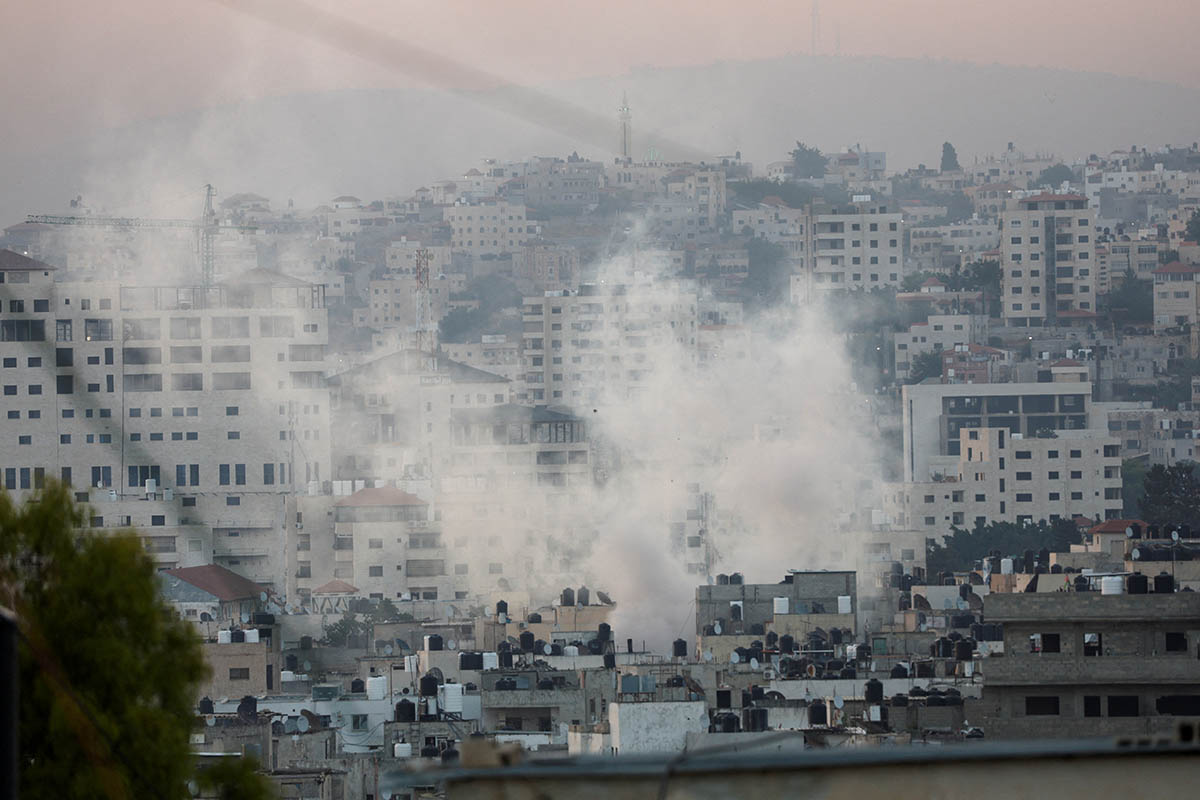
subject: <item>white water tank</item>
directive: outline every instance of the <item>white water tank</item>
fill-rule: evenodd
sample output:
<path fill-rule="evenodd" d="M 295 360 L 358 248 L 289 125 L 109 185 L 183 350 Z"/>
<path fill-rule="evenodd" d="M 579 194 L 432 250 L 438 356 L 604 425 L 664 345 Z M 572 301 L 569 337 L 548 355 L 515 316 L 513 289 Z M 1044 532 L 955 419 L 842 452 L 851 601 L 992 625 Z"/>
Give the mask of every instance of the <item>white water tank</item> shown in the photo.
<path fill-rule="evenodd" d="M 245 638 L 245 643 L 255 643 L 259 642 L 259 632 L 257 628 L 248 628 L 244 630 Z"/>
<path fill-rule="evenodd" d="M 498 653 L 494 652 L 484 652 L 482 655 L 482 666 L 483 670 L 499 669 L 499 664 Z"/>
<path fill-rule="evenodd" d="M 578 646 L 572 645 L 567 645 L 563 647 L 563 655 L 565 656 L 574 657 L 579 655 L 579 650 Z M 485 660 L 487 655 L 485 654 Z M 486 660 L 485 662 L 485 668 L 486 666 Z"/>
<path fill-rule="evenodd" d="M 1014 562 L 1012 558 L 1001 558 L 1001 575 L 1009 575 L 1013 574 L 1014 568 Z"/>
<path fill-rule="evenodd" d="M 443 711 L 451 713 L 461 713 L 463 709 L 463 704 L 464 686 L 461 684 L 445 684 L 438 688 L 441 699 L 441 707 Z"/>
<path fill-rule="evenodd" d="M 773 600 L 773 613 L 776 615 L 785 615 L 789 613 L 789 597 L 775 597 Z"/>
<path fill-rule="evenodd" d="M 366 683 L 366 694 L 368 700 L 381 700 L 385 698 L 387 694 L 387 684 L 388 680 L 386 676 L 376 676 L 367 678 Z"/>
<path fill-rule="evenodd" d="M 154 495 L 157 491 L 157 480 L 153 478 L 148 478 L 145 482 L 145 493 L 149 496 Z"/>
<path fill-rule="evenodd" d="M 851 597 L 847 595 L 843 596 L 838 596 L 837 600 L 838 606 L 838 614 L 852 614 L 852 608 Z"/>
<path fill-rule="evenodd" d="M 1123 576 L 1105 576 L 1101 578 L 1101 595 L 1117 595 L 1124 594 L 1124 588 L 1125 582 Z"/>
<path fill-rule="evenodd" d="M 393 748 L 393 755 L 397 758 L 408 758 L 412 756 L 412 744 L 404 742 L 395 742 Z"/>
<path fill-rule="evenodd" d="M 218 644 L 228 644 L 232 643 L 232 638 L 230 630 L 220 630 L 218 633 Z"/>

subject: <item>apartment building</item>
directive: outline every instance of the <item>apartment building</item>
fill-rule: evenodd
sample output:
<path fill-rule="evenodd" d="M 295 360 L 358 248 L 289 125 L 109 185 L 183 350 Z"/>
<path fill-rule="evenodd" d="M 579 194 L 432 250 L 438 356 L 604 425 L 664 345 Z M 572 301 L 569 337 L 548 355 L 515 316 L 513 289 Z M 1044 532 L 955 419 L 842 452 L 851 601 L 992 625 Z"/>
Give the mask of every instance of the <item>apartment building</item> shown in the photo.
<path fill-rule="evenodd" d="M 1123 238 L 1096 245 L 1096 256 L 1101 276 L 1102 292 L 1107 291 L 1107 287 L 1124 279 L 1131 270 L 1135 277 L 1148 281 L 1153 280 L 1154 271 L 1159 265 L 1160 243 L 1155 240 L 1128 240 Z"/>
<path fill-rule="evenodd" d="M 805 232 L 808 224 L 808 214 L 806 209 L 796 209 L 788 207 L 782 200 L 776 197 L 767 197 L 753 209 L 735 209 L 732 213 L 732 227 L 735 232 L 740 233 L 748 232 L 752 235 L 780 245 L 794 258 L 802 258 L 806 250 Z"/>
<path fill-rule="evenodd" d="M 961 445 L 959 431 L 974 428 L 1003 428 L 1011 434 L 1023 434 L 1027 440 L 1044 431 L 1084 430 L 1094 426 L 1090 424 L 1092 385 L 1086 382 L 1051 382 L 1047 383 L 967 384 L 952 385 L 934 384 L 905 385 L 901 389 L 904 480 L 908 482 L 929 480 L 938 475 L 958 473 Z"/>
<path fill-rule="evenodd" d="M 1096 317 L 1096 289 L 1094 232 L 1096 225 L 1095 210 L 1088 207 L 1086 198 L 1081 195 L 1038 194 L 1018 200 L 1017 209 L 1001 213 L 1002 316 L 1009 325 L 1019 327 L 1041 326 L 1050 321 L 1067 324 L 1074 320 L 1090 320 Z"/>
<path fill-rule="evenodd" d="M 902 216 L 898 209 L 890 213 L 886 204 L 866 202 L 836 207 L 816 203 L 809 209 L 807 248 L 807 262 L 800 268 L 816 291 L 867 289 L 888 286 L 898 286 L 904 275 L 904 234 Z"/>
<path fill-rule="evenodd" d="M 922 270 L 947 271 L 967 261 L 974 260 L 980 255 L 999 246 L 999 230 L 994 222 L 974 219 L 943 225 L 910 227 L 908 251 L 911 269 Z"/>
<path fill-rule="evenodd" d="M 1008 432 L 1005 428 L 984 428 L 960 429 L 957 468 L 940 473 L 935 479 L 898 484 L 885 491 L 887 509 L 896 525 L 939 535 L 949 534 L 951 526 L 966 527 L 1000 521 L 1023 523 L 1083 516 L 1092 519 L 1119 519 L 1122 513 L 1120 440 L 1106 431 L 1088 430 L 1054 431 L 1030 438 Z"/>
<path fill-rule="evenodd" d="M 1154 283 L 1154 327 L 1157 334 L 1172 328 L 1179 328 L 1196 323 L 1200 316 L 1200 267 L 1176 261 L 1157 268 L 1152 271 Z"/>
<path fill-rule="evenodd" d="M 624 399 L 643 389 L 658 363 L 695 362 L 698 304 L 695 289 L 685 284 L 642 282 L 636 285 L 581 285 L 577 293 L 524 298 L 523 315 L 523 356 L 526 366 L 524 399 L 530 402 L 570 405 L 593 404 Z"/>
<path fill-rule="evenodd" d="M 912 361 L 916 356 L 926 353 L 935 353 L 953 349 L 957 345 L 980 344 L 986 342 L 988 335 L 988 316 L 976 314 L 957 314 L 943 315 L 935 314 L 928 317 L 926 321 L 911 324 L 908 331 L 894 334 L 895 375 L 898 381 L 908 380 L 912 365 Z"/>
<path fill-rule="evenodd" d="M 719 168 L 682 168 L 669 173 L 664 180 L 667 196 L 683 198 L 693 203 L 700 219 L 700 231 L 715 231 L 724 217 L 726 206 L 726 180 L 724 170 Z"/>
<path fill-rule="evenodd" d="M 238 506 L 246 493 L 286 493 L 309 490 L 330 476 L 329 405 L 323 374 L 328 329 L 322 287 L 257 269 L 212 288 L 124 286 L 104 282 L 55 283 L 51 267 L 7 252 L 0 259 L 6 312 L 0 325 L 0 347 L 6 352 L 0 374 L 4 420 L 4 486 L 17 492 L 37 487 L 47 474 L 81 486 L 112 489 L 119 495 L 169 488 L 182 495 L 218 493 L 229 507 Z"/>
<path fill-rule="evenodd" d="M 451 228 L 451 248 L 474 256 L 495 255 L 513 252 L 527 244 L 526 206 L 498 199 L 491 199 L 472 204 L 459 202 L 445 209 L 444 218 Z"/>
<path fill-rule="evenodd" d="M 356 322 L 379 331 L 402 328 L 407 329 L 417 325 L 421 313 L 420 306 L 422 299 L 419 293 L 420 286 L 415 275 L 397 274 L 382 280 L 373 280 L 368 283 L 368 306 L 365 314 L 356 316 Z M 466 282 L 463 274 L 444 274 L 432 273 L 428 282 L 429 324 L 436 325 L 451 308 L 451 295 L 464 289 Z"/>
<path fill-rule="evenodd" d="M 1095 590 L 1083 592 L 988 594 L 982 600 L 986 619 L 1003 625 L 1004 659 L 988 659 L 979 718 L 989 739 L 1053 738 L 1095 736 L 1153 736 L 1173 733 L 1181 717 L 1200 716 L 1200 666 L 1197 633 L 1200 628 L 1200 595 L 1189 592 L 1171 592 L 1103 594 Z M 1135 578 L 1129 578 L 1129 588 L 1136 588 Z"/>
<path fill-rule="evenodd" d="M 525 203 L 544 212 L 565 213 L 577 213 L 599 202 L 601 188 L 604 182 L 605 164 L 573 156 L 566 160 L 555 158 L 535 158 L 527 162 L 524 173 Z"/>
<path fill-rule="evenodd" d="M 522 364 L 519 340 L 511 339 L 507 334 L 483 334 L 478 342 L 458 343 L 442 343 L 441 349 L 450 360 L 503 377 L 512 382 L 517 382 L 523 379 L 524 370 Z"/>
<path fill-rule="evenodd" d="M 401 236 L 401 240 L 390 242 L 385 252 L 385 263 L 388 272 L 394 275 L 414 275 L 416 271 L 417 259 L 420 252 L 425 250 L 428 260 L 427 266 L 431 277 L 450 272 L 451 262 L 451 248 L 444 245 L 429 245 Z"/>
<path fill-rule="evenodd" d="M 528 245 L 513 253 L 511 270 L 512 276 L 520 290 L 531 294 L 547 291 L 563 290 L 577 280 L 580 267 L 579 250 L 573 246 L 544 243 L 537 243 Z"/>

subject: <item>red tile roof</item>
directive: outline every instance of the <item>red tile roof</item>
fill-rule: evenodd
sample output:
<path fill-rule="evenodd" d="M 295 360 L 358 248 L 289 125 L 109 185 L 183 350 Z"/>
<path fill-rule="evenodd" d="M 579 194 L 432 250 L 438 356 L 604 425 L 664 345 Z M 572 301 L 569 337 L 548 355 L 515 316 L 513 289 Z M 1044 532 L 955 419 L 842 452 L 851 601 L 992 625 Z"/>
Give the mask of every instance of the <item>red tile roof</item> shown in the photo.
<path fill-rule="evenodd" d="M 1159 267 L 1152 271 L 1152 274 L 1192 274 L 1200 272 L 1200 267 L 1184 263 L 1180 261 L 1174 261 Z"/>
<path fill-rule="evenodd" d="M 415 495 L 393 487 L 363 488 L 335 504 L 340 507 L 367 506 L 397 506 L 428 505 L 425 501 Z"/>
<path fill-rule="evenodd" d="M 1082 366 L 1082 363 L 1073 359 L 1067 359 L 1063 358 L 1049 365 L 1052 367 L 1075 367 Z"/>
<path fill-rule="evenodd" d="M 0 271 L 16 271 L 55 270 L 55 267 L 7 249 L 1 249 L 0 254 Z"/>
<path fill-rule="evenodd" d="M 1139 519 L 1115 519 L 1102 522 L 1088 529 L 1088 534 L 1109 533 L 1124 533 L 1125 529 L 1136 523 L 1144 530 L 1148 527 L 1148 523 Z"/>
<path fill-rule="evenodd" d="M 1086 196 L 1075 194 L 1060 194 L 1044 192 L 1039 194 L 1022 198 L 1020 202 L 1039 201 L 1086 201 Z"/>
<path fill-rule="evenodd" d="M 201 566 L 167 570 L 166 573 L 215 596 L 222 601 L 231 601 L 245 599 L 257 599 L 264 590 L 257 584 L 221 566 L 210 564 Z"/>
<path fill-rule="evenodd" d="M 313 594 L 350 594 L 357 593 L 359 589 L 339 579 L 335 579 L 313 590 Z"/>

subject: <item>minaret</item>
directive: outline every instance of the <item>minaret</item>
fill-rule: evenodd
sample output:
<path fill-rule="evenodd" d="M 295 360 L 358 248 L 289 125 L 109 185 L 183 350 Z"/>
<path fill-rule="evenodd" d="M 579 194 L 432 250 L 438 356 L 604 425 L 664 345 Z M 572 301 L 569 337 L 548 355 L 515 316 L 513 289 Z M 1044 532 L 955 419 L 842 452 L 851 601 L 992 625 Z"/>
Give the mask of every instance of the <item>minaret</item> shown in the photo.
<path fill-rule="evenodd" d="M 619 109 L 619 114 L 621 133 L 621 155 L 623 160 L 631 160 L 632 151 L 631 113 L 628 102 L 627 93 L 623 93 L 622 103 Z"/>

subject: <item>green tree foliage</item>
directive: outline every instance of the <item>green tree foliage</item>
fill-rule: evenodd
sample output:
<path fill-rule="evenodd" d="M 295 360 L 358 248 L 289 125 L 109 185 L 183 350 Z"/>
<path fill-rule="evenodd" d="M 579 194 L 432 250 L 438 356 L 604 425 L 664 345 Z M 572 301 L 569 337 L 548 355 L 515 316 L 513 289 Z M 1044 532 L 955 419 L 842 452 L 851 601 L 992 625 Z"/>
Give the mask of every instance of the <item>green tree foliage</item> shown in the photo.
<path fill-rule="evenodd" d="M 941 172 L 961 171 L 961 167 L 958 160 L 956 150 L 950 141 L 943 142 L 940 169 Z"/>
<path fill-rule="evenodd" d="M 187 785 L 194 767 L 189 745 L 197 688 L 207 671 L 199 641 L 190 625 L 176 617 L 160 599 L 155 566 L 134 534 L 102 535 L 79 532 L 88 512 L 74 504 L 67 486 L 51 481 L 19 507 L 7 494 L 0 494 L 0 603 L 16 610 L 22 635 L 19 651 L 20 685 L 20 793 L 25 800 L 76 798 L 191 798 Z"/>
<path fill-rule="evenodd" d="M 341 619 L 326 625 L 324 629 L 324 641 L 327 645 L 335 647 L 346 647 L 353 646 L 355 640 L 370 632 L 370 623 L 360 620 L 353 609 L 345 613 Z"/>
<path fill-rule="evenodd" d="M 1151 281 L 1138 279 L 1132 269 L 1127 269 L 1120 287 L 1107 294 L 1106 307 L 1117 324 L 1149 322 L 1153 321 L 1153 285 Z"/>
<path fill-rule="evenodd" d="M 218 800 L 263 800 L 272 794 L 269 783 L 258 771 L 259 764 L 253 757 L 223 757 L 212 764 L 203 768 L 199 773 L 197 782 L 206 797 L 212 797 Z"/>
<path fill-rule="evenodd" d="M 1038 185 L 1047 185 L 1052 187 L 1056 187 L 1065 182 L 1070 182 L 1075 179 L 1075 175 L 1072 169 L 1061 163 L 1048 167 L 1048 168 L 1042 171 L 1038 178 Z"/>
<path fill-rule="evenodd" d="M 371 621 L 375 623 L 388 622 L 397 620 L 400 615 L 399 610 L 390 599 L 385 597 L 374 607 L 371 613 Z"/>
<path fill-rule="evenodd" d="M 1152 466 L 1146 471 L 1143 483 L 1143 496 L 1141 502 L 1141 518 L 1153 525 L 1167 525 L 1200 519 L 1200 480 L 1197 476 L 1197 464 L 1186 460 L 1169 467 L 1160 464 Z"/>
<path fill-rule="evenodd" d="M 927 572 L 932 575 L 945 571 L 953 572 L 973 569 L 975 564 L 995 551 L 999 551 L 1004 555 L 1018 555 L 1027 550 L 1037 551 L 1044 547 L 1054 552 L 1067 551 L 1070 545 L 1079 543 L 1081 538 L 1072 521 L 1059 519 L 1051 522 L 1044 521 L 1023 525 L 1007 522 L 995 522 L 984 525 L 977 524 L 972 530 L 951 527 L 951 533 L 942 543 L 930 538 L 927 548 Z"/>
<path fill-rule="evenodd" d="M 827 163 L 827 159 L 818 148 L 806 146 L 803 142 L 797 141 L 795 149 L 789 154 L 793 162 L 795 178 L 819 178 L 825 175 Z"/>
<path fill-rule="evenodd" d="M 769 307 L 788 299 L 791 268 L 784 249 L 778 245 L 759 238 L 751 238 L 747 243 L 749 265 L 747 278 L 742 282 L 741 289 L 744 301 L 750 307 Z"/>
<path fill-rule="evenodd" d="M 759 179 L 751 181 L 740 181 L 729 183 L 728 188 L 736 200 L 746 204 L 760 203 L 767 197 L 778 197 L 790 208 L 803 208 L 813 201 L 818 200 L 835 204 L 849 202 L 849 196 L 841 187 L 829 186 L 819 188 L 804 184 L 781 182 L 765 179 Z"/>
<path fill-rule="evenodd" d="M 1195 211 L 1187 222 L 1185 229 L 1185 240 L 1192 242 L 1200 242 L 1200 211 Z"/>
<path fill-rule="evenodd" d="M 1128 519 L 1142 519 L 1142 499 L 1144 495 L 1144 482 L 1148 469 L 1148 465 L 1145 458 L 1123 459 L 1122 466 L 1122 480 L 1123 516 Z"/>
<path fill-rule="evenodd" d="M 485 275 L 471 281 L 464 292 L 454 294 L 453 300 L 477 300 L 480 306 L 475 309 L 459 308 L 449 312 L 439 321 L 439 340 L 450 343 L 464 343 L 478 340 L 481 335 L 487 333 L 505 333 L 519 335 L 521 329 L 518 315 L 505 316 L 502 312 L 520 307 L 522 300 L 521 294 L 515 283 L 499 275 Z"/>
<path fill-rule="evenodd" d="M 910 383 L 918 383 L 930 377 L 940 377 L 942 373 L 942 359 L 940 353 L 932 352 L 918 354 L 911 359 L 909 378 Z"/>

